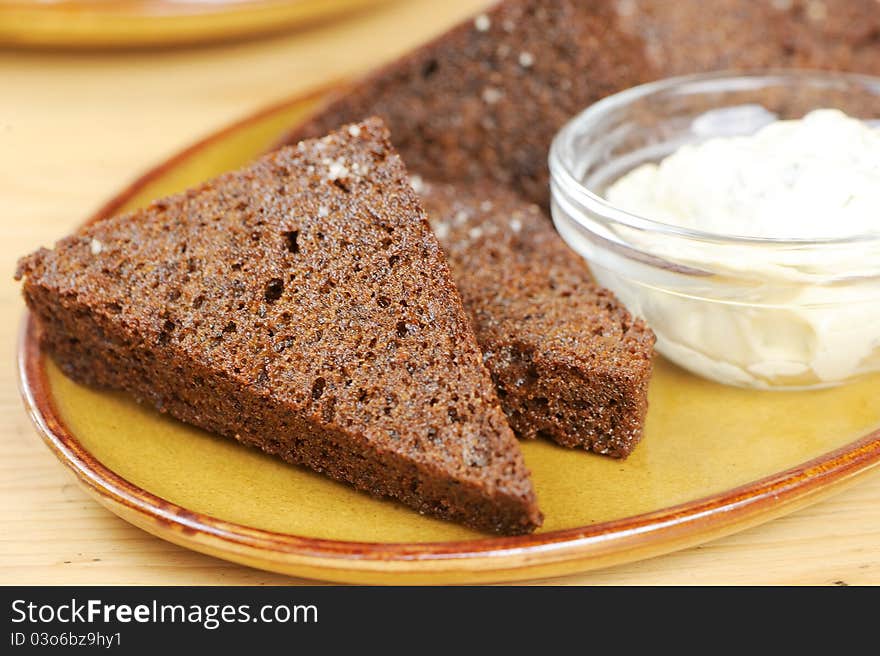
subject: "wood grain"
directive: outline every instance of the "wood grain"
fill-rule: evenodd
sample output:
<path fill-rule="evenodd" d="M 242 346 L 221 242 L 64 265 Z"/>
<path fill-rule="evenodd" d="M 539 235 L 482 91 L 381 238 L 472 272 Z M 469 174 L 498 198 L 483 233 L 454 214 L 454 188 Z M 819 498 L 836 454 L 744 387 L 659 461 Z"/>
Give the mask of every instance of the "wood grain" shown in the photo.
<path fill-rule="evenodd" d="M 300 581 L 231 564 L 173 546 L 129 526 L 87 498 L 37 437 L 20 403 L 12 361 L 23 305 L 11 276 L 17 257 L 66 233 L 145 168 L 204 135 L 248 113 L 337 76 L 361 70 L 396 55 L 485 3 L 481 0 L 410 0 L 309 30 L 251 43 L 153 53 L 70 53 L 0 52 L 0 205 L 3 228 L 0 256 L 7 275 L 0 284 L 0 304 L 5 320 L 0 326 L 0 343 L 7 366 L 0 370 L 0 411 L 4 456 L 0 461 L 0 584 L 296 584 Z M 582 575 L 534 583 L 607 584 L 880 584 L 880 476 L 876 476 L 825 502 L 756 529 L 672 555 Z"/>

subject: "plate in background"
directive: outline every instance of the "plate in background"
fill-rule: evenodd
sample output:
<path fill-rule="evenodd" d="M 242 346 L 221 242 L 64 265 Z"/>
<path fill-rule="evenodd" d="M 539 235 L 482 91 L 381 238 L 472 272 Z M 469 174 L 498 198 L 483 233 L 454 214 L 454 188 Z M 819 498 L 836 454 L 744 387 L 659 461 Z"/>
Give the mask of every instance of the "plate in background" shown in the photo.
<path fill-rule="evenodd" d="M 0 46 L 15 46 L 77 48 L 122 48 L 185 45 L 236 39 L 274 32 L 331 18 L 348 11 L 359 10 L 388 0 L 58 0 L 50 1 L 28 0 L 0 0 Z"/>
<path fill-rule="evenodd" d="M 627 461 L 618 461 L 537 441 L 522 444 L 545 518 L 545 526 L 534 535 L 508 538 L 488 537 L 457 525 L 421 516 L 393 502 L 378 500 L 316 474 L 175 421 L 120 394 L 97 391 L 69 381 L 39 350 L 37 325 L 26 320 L 19 351 L 22 388 L 29 411 L 45 441 L 98 501 L 126 520 L 158 536 L 191 549 L 255 567 L 309 578 L 358 583 L 469 583 L 518 580 L 567 574 L 663 554 L 759 524 L 818 500 L 858 480 L 880 464 L 880 375 L 836 389 L 804 392 L 764 392 L 728 387 L 702 380 L 660 359 L 650 389 L 650 408 L 644 441 Z M 109 202 L 94 220 L 141 205 L 246 163 L 276 141 L 283 130 L 302 118 L 322 97 L 318 93 L 266 110 L 191 147 L 154 169 Z"/>

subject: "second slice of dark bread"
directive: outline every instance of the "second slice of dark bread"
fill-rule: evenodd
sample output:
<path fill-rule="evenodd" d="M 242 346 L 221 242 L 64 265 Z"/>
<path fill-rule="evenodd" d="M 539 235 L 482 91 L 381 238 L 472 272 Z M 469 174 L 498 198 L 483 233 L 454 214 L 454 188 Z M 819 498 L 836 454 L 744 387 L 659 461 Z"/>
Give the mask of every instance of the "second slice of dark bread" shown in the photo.
<path fill-rule="evenodd" d="M 567 247 L 540 208 L 491 183 L 472 186 L 422 182 L 416 183 L 433 227 L 447 255 L 457 285 L 473 325 L 511 426 L 522 437 L 544 436 L 564 446 L 581 448 L 616 457 L 628 456 L 640 440 L 647 408 L 647 391 L 652 369 L 654 335 L 642 321 L 632 317 L 612 293 L 595 284 L 583 259 Z"/>
<path fill-rule="evenodd" d="M 529 532 L 541 523 L 533 489 L 517 442 L 505 418 L 442 253 L 381 122 L 375 119 L 267 156 L 247 168 L 133 212 L 94 224 L 19 263 L 26 301 L 41 325 L 43 344 L 66 373 L 79 381 L 129 392 L 180 419 L 314 469 L 376 495 L 393 497 L 421 512 L 462 522 L 482 530 L 512 534 Z"/>
<path fill-rule="evenodd" d="M 517 190 L 531 200 L 547 207 L 549 195 L 547 152 L 555 132 L 573 115 L 605 95 L 655 76 L 648 68 L 638 40 L 616 29 L 614 4 L 608 0 L 508 0 L 498 3 L 344 90 L 286 137 L 287 144 L 323 133 L 343 122 L 359 120 L 364 116 L 379 115 L 390 125 L 393 141 L 411 170 L 433 180 L 449 181 L 490 179 Z"/>

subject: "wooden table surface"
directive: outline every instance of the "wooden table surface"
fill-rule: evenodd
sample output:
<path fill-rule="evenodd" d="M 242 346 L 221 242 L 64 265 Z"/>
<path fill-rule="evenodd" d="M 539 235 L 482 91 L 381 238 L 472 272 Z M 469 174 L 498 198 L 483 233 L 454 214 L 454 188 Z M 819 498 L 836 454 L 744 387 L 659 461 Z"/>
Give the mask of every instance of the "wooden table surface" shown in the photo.
<path fill-rule="evenodd" d="M 12 275 L 16 258 L 67 233 L 140 172 L 191 142 L 259 108 L 343 74 L 370 67 L 411 47 L 483 4 L 483 0 L 407 0 L 334 22 L 258 41 L 169 52 L 81 53 L 0 51 L 0 213 L 2 224 L 0 294 L 0 345 L 5 366 L 0 369 L 0 438 L 4 455 L 0 463 L 0 584 L 296 584 L 302 581 L 247 568 L 204 556 L 159 540 L 123 522 L 91 500 L 42 443 L 22 409 L 13 362 L 23 305 Z M 692 549 L 645 561 L 549 582 L 569 584 L 880 584 L 880 476 L 874 476 L 830 500 L 760 527 Z"/>

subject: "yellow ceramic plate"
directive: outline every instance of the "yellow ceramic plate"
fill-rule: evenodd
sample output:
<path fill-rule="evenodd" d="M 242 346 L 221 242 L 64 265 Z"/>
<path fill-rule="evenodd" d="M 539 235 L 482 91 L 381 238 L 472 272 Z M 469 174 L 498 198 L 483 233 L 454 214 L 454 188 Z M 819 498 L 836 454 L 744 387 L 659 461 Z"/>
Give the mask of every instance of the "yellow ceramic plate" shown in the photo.
<path fill-rule="evenodd" d="M 328 18 L 344 12 L 376 4 L 384 0 L 52 0 L 0 0 L 0 45 L 101 48 L 181 45 L 238 38 L 271 32 Z"/>
<path fill-rule="evenodd" d="M 737 531 L 797 509 L 851 483 L 880 464 L 880 377 L 875 376 L 845 387 L 811 392 L 757 392 L 722 386 L 701 380 L 660 359 L 655 366 L 645 438 L 632 457 L 621 462 L 536 441 L 522 444 L 547 521 L 540 532 L 526 537 L 490 538 L 456 525 L 423 517 L 392 502 L 374 499 L 333 481 L 175 421 L 118 394 L 95 391 L 72 382 L 38 351 L 36 326 L 29 320 L 22 335 L 20 361 L 23 391 L 33 419 L 50 447 L 99 501 L 126 520 L 162 538 L 208 554 L 269 570 L 334 581 L 395 583 L 500 581 L 559 575 L 657 555 Z M 217 134 L 156 168 L 114 199 L 97 215 L 97 220 L 179 190 L 248 161 L 277 139 L 282 130 L 303 116 L 319 98 L 320 93 L 275 107 Z"/>

